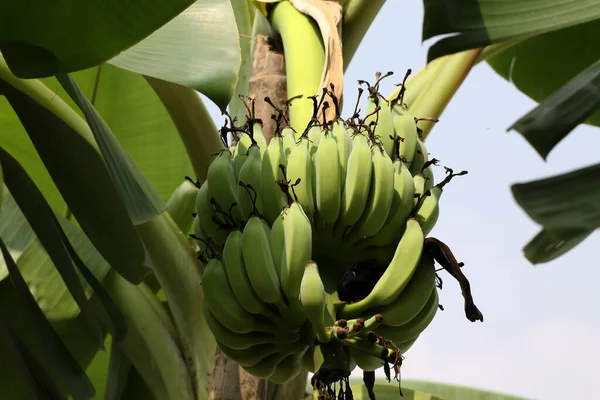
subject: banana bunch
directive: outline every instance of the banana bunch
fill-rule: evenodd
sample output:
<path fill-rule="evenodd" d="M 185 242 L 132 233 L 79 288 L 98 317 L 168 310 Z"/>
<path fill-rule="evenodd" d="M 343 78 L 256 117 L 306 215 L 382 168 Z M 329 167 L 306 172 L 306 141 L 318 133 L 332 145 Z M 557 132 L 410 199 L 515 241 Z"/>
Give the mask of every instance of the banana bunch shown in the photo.
<path fill-rule="evenodd" d="M 325 90 L 320 102 L 316 102 L 312 120 L 302 133 L 280 126 L 268 145 L 264 138 L 260 121 L 249 115 L 244 126 L 229 128 L 235 134 L 233 144 L 215 157 L 197 194 L 193 237 L 201 260 L 206 264 L 202 282 L 208 324 L 221 350 L 252 374 L 279 383 L 293 379 L 302 369 L 314 372 L 321 385 L 345 379 L 355 365 L 368 372 L 390 363 L 396 365 L 433 319 L 438 309 L 438 295 L 434 259 L 425 247 L 425 238 L 433 228 L 439 216 L 439 203 L 444 187 L 455 174 L 448 170 L 446 178 L 434 186 L 433 170 L 438 160 L 430 159 L 414 118 L 408 112 L 401 98 L 388 103 L 378 92 L 379 76 L 376 84 L 369 87 L 367 114 L 362 119 L 357 112 L 346 122 L 340 118 L 337 98 Z M 327 95 L 336 107 L 336 119 L 320 124 L 317 117 Z"/>

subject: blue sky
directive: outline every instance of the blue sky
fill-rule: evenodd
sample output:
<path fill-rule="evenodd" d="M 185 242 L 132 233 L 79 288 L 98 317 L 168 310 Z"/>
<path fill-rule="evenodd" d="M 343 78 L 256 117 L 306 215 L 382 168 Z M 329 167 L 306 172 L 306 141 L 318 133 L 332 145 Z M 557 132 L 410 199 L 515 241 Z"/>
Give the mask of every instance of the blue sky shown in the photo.
<path fill-rule="evenodd" d="M 465 263 L 464 271 L 470 280 L 475 301 L 486 317 L 484 322 L 471 323 L 464 317 L 463 302 L 458 285 L 446 273 L 440 301 L 445 307 L 406 355 L 403 370 L 403 378 L 444 382 L 483 388 L 536 399 L 596 398 L 596 366 L 600 356 L 600 296 L 595 294 L 600 277 L 600 273 L 593 253 L 600 243 L 600 237 L 596 232 L 573 251 L 550 263 L 533 266 L 522 256 L 522 248 L 540 229 L 518 206 L 510 193 L 510 185 L 568 171 L 597 162 L 600 137 L 596 127 L 580 126 L 554 149 L 546 162 L 514 131 L 507 133 L 505 129 L 536 104 L 498 75 L 486 64 L 480 64 L 470 74 L 442 116 L 426 143 L 431 156 L 458 170 L 466 169 L 470 174 L 453 180 L 442 196 L 440 219 L 431 234 L 447 243 L 460 261 Z M 427 44 L 421 45 L 422 2 L 388 1 L 369 30 L 346 73 L 344 100 L 346 105 L 354 105 L 358 79 L 373 80 L 376 71 L 393 71 L 397 74 L 382 85 L 382 92 L 387 95 L 400 80 L 408 67 L 418 71 L 426 62 Z M 223 120 L 211 103 L 210 109 L 217 122 Z M 442 176 L 443 170 L 438 168 L 436 176 Z"/>

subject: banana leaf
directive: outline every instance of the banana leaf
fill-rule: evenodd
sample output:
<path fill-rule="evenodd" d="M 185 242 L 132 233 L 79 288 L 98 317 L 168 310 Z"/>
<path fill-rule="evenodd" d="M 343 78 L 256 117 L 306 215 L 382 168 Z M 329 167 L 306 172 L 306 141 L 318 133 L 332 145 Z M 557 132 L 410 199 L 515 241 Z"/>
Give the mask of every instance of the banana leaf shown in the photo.
<path fill-rule="evenodd" d="M 184 10 L 194 0 L 173 0 L 168 2 L 157 0 L 130 2 L 95 0 L 82 2 L 75 0 L 64 1 L 59 4 L 38 0 L 23 2 L 16 0 L 8 0 L 0 3 L 0 48 L 14 73 L 23 78 L 41 77 L 79 70 L 99 64 L 140 41 Z"/>

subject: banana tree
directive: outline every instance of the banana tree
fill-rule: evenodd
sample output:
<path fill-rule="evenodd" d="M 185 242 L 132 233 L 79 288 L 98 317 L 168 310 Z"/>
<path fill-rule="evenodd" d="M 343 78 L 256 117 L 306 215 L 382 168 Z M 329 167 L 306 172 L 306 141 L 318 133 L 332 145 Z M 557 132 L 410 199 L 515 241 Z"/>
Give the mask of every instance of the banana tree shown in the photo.
<path fill-rule="evenodd" d="M 430 47 L 430 63 L 420 71 L 401 71 L 401 81 L 393 93 L 380 93 L 378 84 L 390 74 L 380 74 L 363 85 L 366 105 L 344 104 L 344 72 L 385 0 L 293 0 L 275 1 L 217 0 L 126 3 L 95 1 L 53 7 L 42 2 L 1 4 L 0 45 L 0 247 L 2 251 L 0 305 L 2 396 L 9 398 L 153 398 L 157 399 L 304 398 L 308 371 L 313 373 L 309 387 L 319 396 L 366 397 L 397 397 L 399 388 L 376 384 L 375 369 L 399 376 L 403 355 L 430 323 L 438 308 L 435 260 L 461 285 L 468 320 L 484 320 L 472 299 L 469 283 L 450 249 L 440 240 L 426 236 L 439 216 L 438 202 L 445 186 L 461 172 L 433 173 L 437 161 L 429 156 L 424 142 L 457 89 L 477 63 L 485 61 L 541 105 L 512 125 L 544 156 L 579 123 L 598 124 L 598 109 L 599 55 L 592 42 L 600 27 L 600 6 L 593 0 L 556 4 L 538 0 L 509 3 L 492 0 L 438 2 L 424 0 L 423 39 L 451 33 Z M 532 263 L 551 261 L 574 247 L 598 227 L 597 165 L 570 174 L 512 187 L 516 199 L 543 229 L 524 249 Z M 223 127 L 217 127 L 197 93 L 201 92 L 227 114 Z M 570 187 L 584 183 L 590 189 L 574 208 Z M 357 366 L 364 371 L 364 385 L 348 381 L 349 372 Z M 451 391 L 414 384 L 414 388 L 454 397 Z M 437 398 L 411 389 L 402 389 L 405 397 Z"/>

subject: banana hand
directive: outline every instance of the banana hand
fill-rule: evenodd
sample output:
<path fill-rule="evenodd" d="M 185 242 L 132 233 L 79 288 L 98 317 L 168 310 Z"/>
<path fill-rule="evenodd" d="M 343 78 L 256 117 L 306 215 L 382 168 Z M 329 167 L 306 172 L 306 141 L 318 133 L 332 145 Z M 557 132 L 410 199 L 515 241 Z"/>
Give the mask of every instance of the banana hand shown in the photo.
<path fill-rule="evenodd" d="M 347 304 L 343 304 L 338 313 L 339 317 L 344 318 L 351 318 L 359 315 L 370 308 L 385 305 L 391 303 L 402 291 L 409 282 L 417 267 L 422 254 L 424 239 L 423 233 L 419 224 L 415 219 L 408 219 L 406 230 L 396 249 L 394 256 L 386 270 L 373 289 L 367 297 L 355 303 Z"/>

